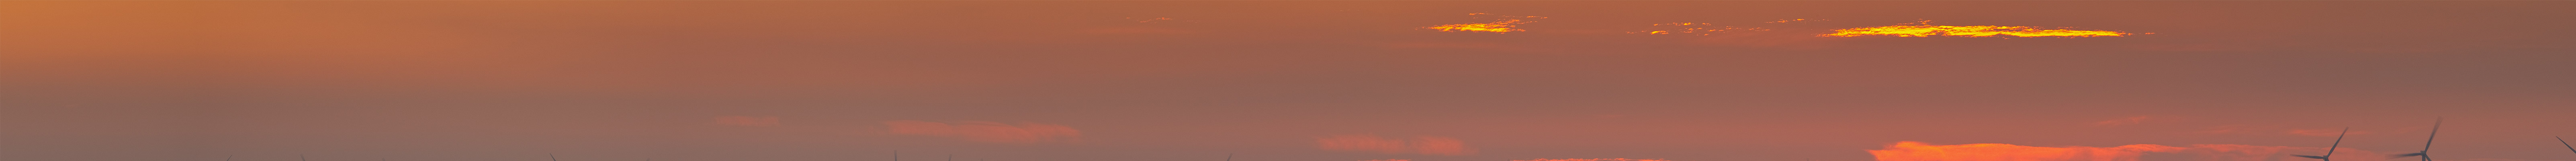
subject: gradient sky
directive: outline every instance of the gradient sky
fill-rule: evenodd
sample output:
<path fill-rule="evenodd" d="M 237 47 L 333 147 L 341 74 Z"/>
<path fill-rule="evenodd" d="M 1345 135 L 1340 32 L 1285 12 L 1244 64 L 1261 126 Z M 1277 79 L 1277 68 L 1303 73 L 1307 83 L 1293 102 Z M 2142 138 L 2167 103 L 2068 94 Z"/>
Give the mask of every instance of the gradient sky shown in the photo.
<path fill-rule="evenodd" d="M 315 161 L 543 160 L 550 153 L 566 161 L 885 161 L 898 149 L 904 161 L 939 161 L 944 154 L 975 161 L 1217 161 L 1348 161 L 1390 159 L 1418 161 L 1503 161 L 1548 158 L 1646 158 L 1679 161 L 1906 160 L 1872 155 L 1893 145 L 2003 144 L 2109 150 L 2135 144 L 2206 149 L 2202 146 L 2276 146 L 2253 160 L 2308 161 L 2283 155 L 2315 155 L 2334 138 L 2329 130 L 2352 128 L 2341 148 L 2389 154 L 2417 151 L 2436 117 L 2447 118 L 2434 154 L 2443 160 L 2576 160 L 2550 136 L 2576 136 L 2576 49 L 2576 1 L 1256 1 L 97 1 L 0 1 L 0 160 L 53 161 L 218 160 L 281 161 L 304 155 Z M 1892 25 L 1920 20 L 1946 25 L 2050 26 L 2153 34 L 2114 37 L 1817 37 L 1833 29 Z M 1441 32 L 1421 27 L 1483 21 L 1469 12 L 1538 17 L 1511 33 Z M 1679 22 L 1765 27 L 1769 30 L 1699 36 L 1626 34 L 1652 24 Z M 2145 152 L 2142 160 L 2220 160 L 2179 152 Z M 1760 23 L 1782 19 L 1820 19 L 1802 23 Z"/>

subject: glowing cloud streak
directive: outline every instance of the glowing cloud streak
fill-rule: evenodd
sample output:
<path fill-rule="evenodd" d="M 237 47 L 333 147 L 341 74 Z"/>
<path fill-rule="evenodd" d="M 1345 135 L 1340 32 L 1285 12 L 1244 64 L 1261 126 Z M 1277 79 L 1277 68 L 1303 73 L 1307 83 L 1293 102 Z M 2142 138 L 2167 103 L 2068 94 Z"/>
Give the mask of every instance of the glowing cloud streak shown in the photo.
<path fill-rule="evenodd" d="M 1629 33 L 1655 35 L 1670 34 L 1709 35 L 1716 33 L 1743 31 L 1767 31 L 1771 29 L 1755 27 L 1750 28 L 1729 26 L 1720 26 L 1710 23 L 1666 23 L 1662 24 L 1654 24 L 1650 26 L 1665 27 L 1669 29 L 1626 32 Z"/>
<path fill-rule="evenodd" d="M 1424 28 L 1437 30 L 1445 32 L 1482 32 L 1505 33 L 1511 32 L 1526 31 L 1518 28 L 1517 24 L 1523 24 L 1531 22 L 1523 19 L 1542 19 L 1547 17 L 1533 16 L 1507 16 L 1484 13 L 1471 13 L 1470 15 L 1491 15 L 1497 17 L 1493 22 L 1477 23 L 1452 24 L 1433 26 Z"/>
<path fill-rule="evenodd" d="M 1817 35 L 1823 37 L 1891 36 L 1902 37 L 1920 37 L 1943 36 L 1968 37 L 1988 37 L 2003 36 L 2026 37 L 2115 37 L 2133 35 L 2128 33 L 2113 31 L 2087 30 L 2052 29 L 2042 27 L 2024 26 L 1963 26 L 1931 25 L 1929 21 L 1919 21 L 1921 22 L 1898 25 L 1839 29 L 1832 33 Z"/>
<path fill-rule="evenodd" d="M 1868 150 L 1879 161 L 2136 161 L 2139 155 L 2149 152 L 2176 152 L 2187 148 L 2158 145 L 2141 144 L 2112 147 L 2036 147 L 2007 144 L 1930 145 L 1911 141 L 1889 145 L 1883 150 Z"/>

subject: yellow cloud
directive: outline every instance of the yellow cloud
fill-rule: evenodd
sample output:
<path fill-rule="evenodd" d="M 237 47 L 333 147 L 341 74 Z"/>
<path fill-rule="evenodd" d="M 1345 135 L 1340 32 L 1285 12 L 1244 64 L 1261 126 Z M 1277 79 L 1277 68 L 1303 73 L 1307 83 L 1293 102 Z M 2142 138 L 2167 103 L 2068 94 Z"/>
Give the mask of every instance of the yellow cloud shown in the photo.
<path fill-rule="evenodd" d="M 1439 30 L 1445 32 L 1482 32 L 1505 33 L 1511 32 L 1526 31 L 1518 28 L 1517 24 L 1523 24 L 1531 22 L 1523 19 L 1542 19 L 1547 17 L 1533 16 L 1507 16 L 1484 13 L 1472 13 L 1468 15 L 1490 15 L 1497 18 L 1493 22 L 1477 23 L 1451 24 L 1426 27 L 1423 28 Z"/>
<path fill-rule="evenodd" d="M 1661 29 L 1640 31 L 1632 31 L 1627 33 L 1658 35 L 1670 34 L 1687 35 L 1709 35 L 1717 33 L 1744 31 L 1768 31 L 1768 29 L 1757 27 L 1747 27 L 1721 26 L 1710 23 L 1665 23 L 1661 24 L 1652 24 L 1651 26 L 1659 27 Z"/>
<path fill-rule="evenodd" d="M 1817 35 L 1823 37 L 1891 36 L 1902 37 L 1925 37 L 1940 36 L 1963 37 L 1988 37 L 2003 36 L 2026 37 L 2116 37 L 2134 34 L 2114 31 L 2088 30 L 2051 29 L 2042 27 L 2024 26 L 1963 26 L 1931 25 L 1929 20 L 1920 22 L 1898 25 L 1839 29 L 1832 33 Z"/>

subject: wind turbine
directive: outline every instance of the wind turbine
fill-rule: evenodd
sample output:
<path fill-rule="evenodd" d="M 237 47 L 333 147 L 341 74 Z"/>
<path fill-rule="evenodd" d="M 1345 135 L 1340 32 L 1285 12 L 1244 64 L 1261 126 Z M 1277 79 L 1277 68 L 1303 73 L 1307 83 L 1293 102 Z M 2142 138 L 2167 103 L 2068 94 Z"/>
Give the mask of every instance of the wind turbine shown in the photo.
<path fill-rule="evenodd" d="M 1226 158 L 1225 161 L 1230 161 L 1232 157 L 1235 154 L 1230 153 L 1229 154 Z M 2563 138 L 2562 141 L 2563 143 Z"/>
<path fill-rule="evenodd" d="M 2407 157 L 2418 157 L 2422 159 L 2422 161 L 2432 161 L 2428 153 L 2433 140 L 2438 133 L 2438 130 L 2441 123 L 2441 119 L 2437 118 L 2436 126 L 2432 130 L 2432 132 L 2428 133 L 2428 137 L 2427 142 L 2425 148 L 2417 153 L 2400 154 L 2391 156 L 2391 159 Z"/>
<path fill-rule="evenodd" d="M 2340 139 L 2341 139 L 2349 132 L 2349 127 L 2347 127 L 2342 132 L 2338 134 L 2338 137 L 2333 144 L 2331 144 L 2329 149 L 2324 156 L 2320 156 L 2298 155 L 2292 155 L 2294 156 L 2310 158 L 2321 159 L 2325 161 L 2331 161 L 2330 157 L 2339 146 Z"/>
<path fill-rule="evenodd" d="M 550 161 L 559 161 L 553 154 L 549 153 L 549 157 Z"/>

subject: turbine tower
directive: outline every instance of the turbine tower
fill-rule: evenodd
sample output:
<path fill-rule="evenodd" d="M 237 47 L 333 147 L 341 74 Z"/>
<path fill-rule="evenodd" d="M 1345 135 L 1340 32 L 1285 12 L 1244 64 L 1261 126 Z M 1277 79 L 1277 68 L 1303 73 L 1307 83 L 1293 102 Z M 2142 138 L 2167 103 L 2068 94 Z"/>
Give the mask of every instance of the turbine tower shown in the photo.
<path fill-rule="evenodd" d="M 2349 127 L 2346 127 L 2338 136 L 2334 143 L 2330 145 L 2330 147 L 2326 154 L 2322 156 L 2296 155 L 2292 155 L 2294 156 L 2310 158 L 2321 159 L 2325 161 L 2331 161 L 2330 157 L 2339 146 L 2340 139 L 2341 139 L 2349 132 Z"/>
<path fill-rule="evenodd" d="M 2407 157 L 2419 157 L 2423 161 L 2431 161 L 2429 154 L 2429 148 L 2431 147 L 2433 139 L 2437 136 L 2439 127 L 2441 123 L 2441 119 L 2437 117 L 2436 125 L 2428 135 L 2427 143 L 2425 144 L 2425 148 L 2417 153 L 2400 154 L 2391 156 L 2391 159 Z"/>

